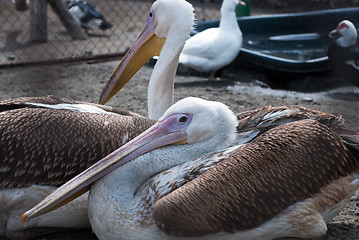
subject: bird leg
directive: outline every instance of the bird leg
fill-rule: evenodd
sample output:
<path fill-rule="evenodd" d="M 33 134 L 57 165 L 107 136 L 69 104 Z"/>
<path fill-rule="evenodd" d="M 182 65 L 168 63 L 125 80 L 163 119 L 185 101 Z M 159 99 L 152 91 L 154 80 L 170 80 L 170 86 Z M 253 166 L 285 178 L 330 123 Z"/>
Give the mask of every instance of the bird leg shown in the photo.
<path fill-rule="evenodd" d="M 216 71 L 211 71 L 211 73 L 208 80 L 211 81 L 219 81 L 220 79 L 220 77 L 216 77 L 215 75 Z"/>

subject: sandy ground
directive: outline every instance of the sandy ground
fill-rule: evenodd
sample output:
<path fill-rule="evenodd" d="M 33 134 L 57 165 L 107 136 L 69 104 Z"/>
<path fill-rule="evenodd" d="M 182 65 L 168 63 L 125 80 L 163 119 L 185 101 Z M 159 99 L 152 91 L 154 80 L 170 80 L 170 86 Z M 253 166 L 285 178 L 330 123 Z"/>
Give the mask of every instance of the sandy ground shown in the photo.
<path fill-rule="evenodd" d="M 258 73 L 252 73 L 237 69 L 233 78 L 234 71 L 228 71 L 223 74 L 224 80 L 216 82 L 208 82 L 205 76 L 190 74 L 184 71 L 176 76 L 175 93 L 175 101 L 188 96 L 194 96 L 226 103 L 234 112 L 238 112 L 257 108 L 267 105 L 277 106 L 284 105 L 299 105 L 344 116 L 346 126 L 354 130 L 359 130 L 359 89 L 352 86 L 335 83 L 325 78 L 306 78 L 296 82 L 303 85 L 300 89 L 309 89 L 306 87 L 316 83 L 316 91 L 310 93 L 271 89 L 261 82 L 266 80 L 265 75 Z M 96 103 L 102 89 L 118 61 L 110 62 L 91 64 L 86 63 L 67 65 L 34 66 L 11 68 L 0 68 L 0 100 L 23 96 L 39 96 L 52 95 Z M 146 90 L 152 67 L 150 64 L 142 68 L 122 91 L 110 101 L 108 105 L 116 106 L 145 115 L 147 114 Z M 359 239 L 359 192 L 357 192 L 347 207 L 329 224 L 327 236 L 321 239 L 335 240 L 344 239 Z M 39 239 L 85 239 L 94 238 L 88 233 L 77 233 L 77 235 L 69 234 L 48 236 Z"/>

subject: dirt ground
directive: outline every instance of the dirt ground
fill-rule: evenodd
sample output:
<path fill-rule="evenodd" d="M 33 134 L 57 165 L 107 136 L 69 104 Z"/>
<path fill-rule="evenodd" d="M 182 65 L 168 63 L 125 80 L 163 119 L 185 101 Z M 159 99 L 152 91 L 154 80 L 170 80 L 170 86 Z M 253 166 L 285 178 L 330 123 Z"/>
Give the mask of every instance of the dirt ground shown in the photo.
<path fill-rule="evenodd" d="M 188 96 L 194 96 L 226 103 L 234 112 L 238 112 L 257 108 L 267 105 L 277 106 L 284 105 L 300 105 L 323 111 L 329 112 L 343 116 L 345 120 L 345 125 L 351 129 L 359 131 L 359 89 L 350 85 L 346 85 L 323 78 L 315 78 L 307 77 L 295 83 L 305 85 L 300 89 L 309 89 L 305 87 L 313 85 L 321 87 L 311 88 L 311 92 L 302 92 L 270 89 L 265 83 L 266 78 L 263 74 L 238 70 L 234 71 L 228 71 L 223 74 L 224 78 L 222 81 L 210 82 L 206 80 L 206 76 L 193 74 L 183 71 L 176 76 L 175 93 L 175 101 Z M 100 93 L 111 73 L 119 61 L 90 64 L 85 63 L 64 65 L 32 66 L 9 68 L 0 68 L 0 100 L 24 96 L 41 96 L 50 95 L 91 102 L 97 102 Z M 124 89 L 111 100 L 108 105 L 120 107 L 143 115 L 147 114 L 147 87 L 152 69 L 152 65 L 146 65 L 135 76 Z M 357 191 L 350 203 L 329 225 L 327 235 L 323 239 L 333 240 L 346 239 L 359 239 L 359 192 Z M 70 235 L 54 235 L 40 239 L 85 239 L 93 237 L 85 233 L 74 236 Z"/>

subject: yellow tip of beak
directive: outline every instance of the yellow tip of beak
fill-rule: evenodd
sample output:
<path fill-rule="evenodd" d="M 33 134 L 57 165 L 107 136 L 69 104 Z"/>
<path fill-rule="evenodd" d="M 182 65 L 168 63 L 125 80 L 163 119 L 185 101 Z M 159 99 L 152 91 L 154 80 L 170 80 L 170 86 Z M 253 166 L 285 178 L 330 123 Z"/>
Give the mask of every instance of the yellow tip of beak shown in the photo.
<path fill-rule="evenodd" d="M 26 219 L 26 212 L 22 215 L 22 219 L 21 220 L 24 225 L 25 225 L 26 221 L 25 223 Z"/>

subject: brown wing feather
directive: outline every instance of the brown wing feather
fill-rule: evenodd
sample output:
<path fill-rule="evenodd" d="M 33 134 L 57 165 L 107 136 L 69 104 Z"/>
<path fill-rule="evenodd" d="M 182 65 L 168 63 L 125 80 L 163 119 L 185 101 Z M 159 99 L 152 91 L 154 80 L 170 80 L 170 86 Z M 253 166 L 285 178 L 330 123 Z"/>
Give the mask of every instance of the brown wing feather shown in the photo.
<path fill-rule="evenodd" d="M 341 116 L 336 116 L 332 114 L 315 110 L 309 108 L 297 106 L 280 106 L 278 107 L 266 106 L 261 108 L 249 111 L 241 112 L 236 115 L 238 121 L 237 132 L 243 132 L 254 129 L 258 130 L 262 133 L 272 128 L 280 125 L 285 123 L 297 121 L 307 119 L 312 119 L 317 121 L 325 125 L 333 130 L 343 125 L 343 120 Z M 270 114 L 277 113 L 279 112 L 286 112 L 286 114 L 277 115 L 277 117 L 274 117 L 269 120 L 263 120 Z"/>
<path fill-rule="evenodd" d="M 267 131 L 252 142 L 243 146 L 228 158 L 192 181 L 172 192 L 157 202 L 153 211 L 153 217 L 159 228 L 168 233 L 177 235 L 198 236 L 218 232 L 230 232 L 251 229 L 260 225 L 280 213 L 286 208 L 296 202 L 310 197 L 339 176 L 345 176 L 358 168 L 358 160 L 346 147 L 341 141 L 341 138 L 325 126 L 313 120 L 304 120 L 285 124 Z"/>
<path fill-rule="evenodd" d="M 128 111 L 126 115 L 95 114 L 89 113 L 80 113 L 63 110 L 56 110 L 43 108 L 27 107 L 25 102 L 55 103 L 63 103 L 68 101 L 52 97 L 46 98 L 24 98 L 1 102 L 0 123 L 0 188 L 26 187 L 34 184 L 59 186 L 78 174 L 94 163 L 151 126 L 155 122 L 141 117 L 132 117 Z M 108 110 L 113 108 L 104 108 Z"/>
<path fill-rule="evenodd" d="M 3 111 L 27 107 L 34 108 L 38 108 L 37 106 L 33 106 L 26 103 L 31 103 L 54 104 L 60 104 L 64 103 L 73 104 L 73 103 L 80 104 L 85 104 L 95 106 L 100 108 L 106 111 L 116 113 L 121 115 L 130 116 L 141 117 L 139 114 L 124 110 L 119 108 L 97 104 L 80 101 L 72 100 L 64 98 L 60 98 L 55 96 L 49 96 L 45 97 L 23 97 L 11 99 L 0 101 L 0 112 Z"/>

